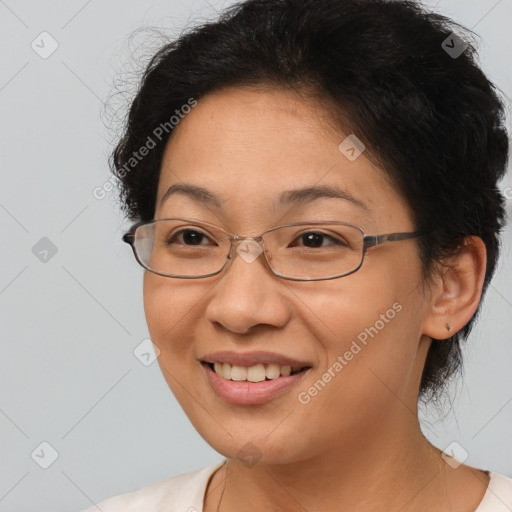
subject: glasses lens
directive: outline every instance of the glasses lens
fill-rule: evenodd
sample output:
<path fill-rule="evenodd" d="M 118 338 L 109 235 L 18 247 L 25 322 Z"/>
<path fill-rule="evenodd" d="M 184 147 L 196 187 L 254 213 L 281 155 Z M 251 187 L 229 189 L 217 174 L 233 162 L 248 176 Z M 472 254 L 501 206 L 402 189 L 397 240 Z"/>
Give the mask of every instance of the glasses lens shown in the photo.
<path fill-rule="evenodd" d="M 135 230 L 134 245 L 139 261 L 148 269 L 162 274 L 173 276 L 197 277 L 218 272 L 224 265 L 229 252 L 229 239 L 226 234 L 217 229 L 198 224 L 194 224 L 189 221 L 177 219 L 164 219 L 140 226 Z"/>
<path fill-rule="evenodd" d="M 363 254 L 363 232 L 357 227 L 341 224 L 330 224 L 305 224 L 278 228 L 264 235 L 264 241 L 267 251 L 271 254 L 270 265 L 277 273 L 285 277 L 308 279 L 318 279 L 338 276 L 352 272 L 360 266 Z"/>

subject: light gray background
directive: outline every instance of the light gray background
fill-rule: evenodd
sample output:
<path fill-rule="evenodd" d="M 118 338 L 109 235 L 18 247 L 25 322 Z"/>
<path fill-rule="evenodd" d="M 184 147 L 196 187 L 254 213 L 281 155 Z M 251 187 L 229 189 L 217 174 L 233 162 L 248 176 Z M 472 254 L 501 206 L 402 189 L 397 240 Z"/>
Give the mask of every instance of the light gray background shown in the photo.
<path fill-rule="evenodd" d="M 0 0 L 1 64 L 0 68 L 1 150 L 0 222 L 2 237 L 0 284 L 1 332 L 0 461 L 0 511 L 77 511 L 110 496 L 222 460 L 193 430 L 167 386 L 156 363 L 145 367 L 132 351 L 148 336 L 142 305 L 142 271 L 120 238 L 127 225 L 117 208 L 115 192 L 99 201 L 91 193 L 110 177 L 106 162 L 111 135 L 102 122 L 102 106 L 121 70 L 137 69 L 129 55 L 149 55 L 153 51 L 127 45 L 128 36 L 138 27 L 159 26 L 174 34 L 233 2 L 209 1 L 62 0 L 58 1 Z M 458 383 L 451 413 L 425 413 L 424 433 L 441 449 L 456 440 L 469 454 L 468 463 L 512 475 L 512 353 L 511 334 L 512 301 L 511 226 L 505 231 L 502 261 L 485 301 L 482 317 L 467 345 L 465 378 Z M 482 35 L 481 57 L 484 70 L 510 98 L 512 94 L 511 45 L 512 0 L 442 0 L 428 3 Z M 60 47 L 48 58 L 43 60 L 30 46 L 46 30 Z M 43 263 L 31 250 L 42 237 L 48 237 L 59 251 Z M 512 179 L 510 171 L 502 184 L 508 195 L 508 213 L 512 212 Z M 47 470 L 39 466 L 51 461 L 52 450 L 41 442 L 48 442 L 59 456 Z"/>

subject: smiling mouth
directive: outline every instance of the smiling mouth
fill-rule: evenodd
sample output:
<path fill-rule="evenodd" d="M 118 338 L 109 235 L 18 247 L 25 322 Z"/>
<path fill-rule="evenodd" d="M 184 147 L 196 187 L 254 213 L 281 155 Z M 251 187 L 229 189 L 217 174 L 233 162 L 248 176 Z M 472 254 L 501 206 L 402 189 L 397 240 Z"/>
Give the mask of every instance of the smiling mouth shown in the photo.
<path fill-rule="evenodd" d="M 280 365 L 275 363 L 265 364 L 258 364 L 251 366 L 232 365 L 228 363 L 222 363 L 218 362 L 212 363 L 204 361 L 201 362 L 212 369 L 219 376 L 227 380 L 237 381 L 260 382 L 272 380 L 297 374 L 306 371 L 312 367 L 306 366 L 298 368 L 293 368 L 287 365 Z"/>

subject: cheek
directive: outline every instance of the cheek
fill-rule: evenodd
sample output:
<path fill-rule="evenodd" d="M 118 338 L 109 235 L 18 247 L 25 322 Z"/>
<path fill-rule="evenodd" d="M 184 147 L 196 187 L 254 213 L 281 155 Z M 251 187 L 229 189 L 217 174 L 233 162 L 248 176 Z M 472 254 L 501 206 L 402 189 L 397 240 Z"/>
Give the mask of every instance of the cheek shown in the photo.
<path fill-rule="evenodd" d="M 349 286 L 345 289 L 340 286 L 336 289 L 311 292 L 294 291 L 300 300 L 296 306 L 296 312 L 303 325 L 311 334 L 306 337 L 317 342 L 316 352 L 320 354 L 320 370 L 329 370 L 336 362 L 337 375 L 342 373 L 348 378 L 353 378 L 354 385 L 365 379 L 373 379 L 367 370 L 372 367 L 385 369 L 385 373 L 394 374 L 396 367 L 403 366 L 405 361 L 414 359 L 416 337 L 414 315 L 411 307 L 414 302 L 394 287 L 383 287 L 374 292 L 359 286 Z M 361 372 L 363 366 L 365 371 Z"/>
<path fill-rule="evenodd" d="M 187 341 L 192 338 L 196 317 L 200 311 L 201 294 L 193 293 L 193 288 L 185 282 L 159 276 L 146 271 L 144 276 L 143 291 L 144 309 L 149 332 L 153 343 L 160 349 L 160 364 L 165 361 L 171 362 L 184 357 L 186 353 L 186 348 L 191 346 Z"/>
<path fill-rule="evenodd" d="M 196 386 L 199 381 L 198 375 L 202 370 L 194 355 L 195 328 L 200 320 L 203 306 L 200 301 L 206 294 L 206 290 L 198 286 L 198 291 L 186 281 L 173 280 L 146 272 L 143 285 L 144 310 L 151 339 L 160 352 L 157 360 L 163 376 L 171 390 L 188 416 L 192 413 L 194 401 L 190 401 L 190 396 L 200 396 Z"/>
<path fill-rule="evenodd" d="M 363 425 L 369 423 L 363 418 L 370 411 L 373 416 L 380 410 L 383 415 L 392 402 L 397 402 L 396 395 L 403 396 L 409 393 L 410 387 L 415 385 L 422 310 L 424 301 L 419 284 L 419 267 L 413 259 L 412 262 L 381 264 L 378 269 L 369 264 L 365 267 L 365 272 L 345 277 L 336 284 L 327 284 L 321 290 L 295 291 L 304 307 L 298 314 L 302 319 L 309 319 L 308 329 L 314 332 L 323 353 L 319 370 L 301 387 L 303 403 L 309 400 L 316 403 L 315 407 L 332 412 L 342 424 L 346 423 Z"/>

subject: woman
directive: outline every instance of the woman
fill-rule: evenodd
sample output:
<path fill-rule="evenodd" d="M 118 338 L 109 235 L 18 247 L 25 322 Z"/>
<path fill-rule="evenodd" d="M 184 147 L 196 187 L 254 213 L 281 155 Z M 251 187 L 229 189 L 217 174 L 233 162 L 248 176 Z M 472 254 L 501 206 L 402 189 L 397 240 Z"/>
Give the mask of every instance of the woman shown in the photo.
<path fill-rule="evenodd" d="M 196 429 L 212 447 L 227 458 L 222 464 L 170 479 L 99 503 L 101 511 L 289 511 L 302 510 L 499 511 L 512 509 L 512 480 L 503 475 L 465 465 L 430 444 L 421 432 L 417 415 L 417 398 L 437 397 L 460 364 L 460 344 L 469 334 L 498 260 L 500 231 L 504 224 L 504 200 L 496 184 L 504 173 L 508 149 L 501 102 L 474 59 L 474 51 L 463 29 L 444 17 L 426 12 L 416 2 L 373 0 L 249 0 L 229 9 L 218 21 L 193 29 L 159 51 L 150 62 L 130 111 L 125 133 L 113 153 L 113 172 L 120 178 L 125 211 L 136 223 L 124 237 L 144 269 L 144 307 L 149 330 L 165 379 Z"/>

